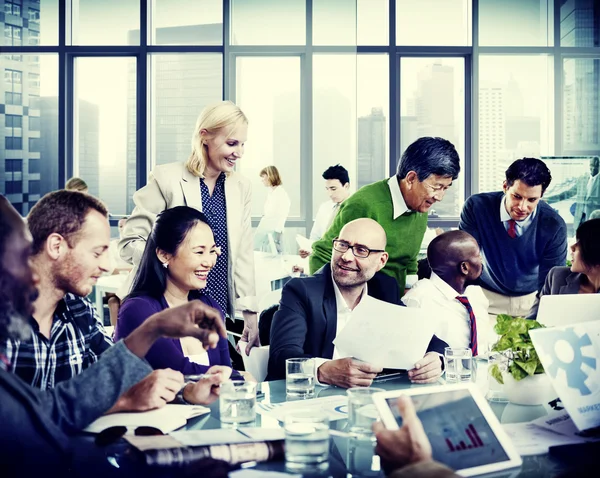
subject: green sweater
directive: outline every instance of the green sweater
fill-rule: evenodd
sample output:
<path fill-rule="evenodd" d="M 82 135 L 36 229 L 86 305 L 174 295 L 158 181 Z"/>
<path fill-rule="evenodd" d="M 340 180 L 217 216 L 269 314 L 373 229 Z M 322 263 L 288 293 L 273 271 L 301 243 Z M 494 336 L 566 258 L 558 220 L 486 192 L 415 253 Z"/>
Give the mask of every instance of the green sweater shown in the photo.
<path fill-rule="evenodd" d="M 355 219 L 366 217 L 374 219 L 385 229 L 387 237 L 387 245 L 386 250 L 389 255 L 389 259 L 382 271 L 397 280 L 401 297 L 404 293 L 407 274 L 417 274 L 417 258 L 427 225 L 427 213 L 407 212 L 393 220 L 393 205 L 387 179 L 363 187 L 343 202 L 331 226 L 322 238 L 313 244 L 313 251 L 309 259 L 311 275 L 331 260 L 332 240 L 338 236 L 340 231 L 345 224 Z"/>

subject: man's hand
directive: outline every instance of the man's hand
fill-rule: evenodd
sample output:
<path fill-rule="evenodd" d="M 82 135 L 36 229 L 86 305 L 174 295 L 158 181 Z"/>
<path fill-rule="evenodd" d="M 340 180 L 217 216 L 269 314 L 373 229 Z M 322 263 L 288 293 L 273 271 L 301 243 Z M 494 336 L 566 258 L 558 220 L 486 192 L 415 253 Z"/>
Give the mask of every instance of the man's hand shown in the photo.
<path fill-rule="evenodd" d="M 229 379 L 232 372 L 231 367 L 221 366 L 213 366 L 208 369 L 206 373 L 211 375 L 196 382 L 187 384 L 183 391 L 183 398 L 188 402 L 196 404 L 208 405 L 213 402 L 219 397 L 220 391 L 220 384 Z"/>
<path fill-rule="evenodd" d="M 311 251 L 304 249 L 300 248 L 302 249 L 299 249 L 299 256 L 304 259 L 305 258 L 306 258 L 310 255 L 312 251 Z"/>
<path fill-rule="evenodd" d="M 142 412 L 162 407 L 167 403 L 173 400 L 181 388 L 184 382 L 184 377 L 180 372 L 169 369 L 162 369 L 160 370 L 155 370 L 142 380 L 132 387 L 120 397 L 116 403 L 107 413 L 126 412 Z"/>
<path fill-rule="evenodd" d="M 260 346 L 259 334 L 258 325 L 258 318 L 256 312 L 243 311 L 244 323 L 244 327 L 240 341 L 248 343 L 245 349 L 245 354 L 249 356 L 251 348 Z M 237 348 L 238 352 L 242 353 L 238 346 Z"/>
<path fill-rule="evenodd" d="M 166 309 L 151 316 L 139 327 L 132 332 L 124 341 L 129 350 L 136 355 L 143 358 L 154 343 L 159 337 L 178 338 L 189 336 L 196 338 L 201 341 L 205 349 L 216 347 L 220 337 L 226 337 L 226 330 L 219 312 L 198 300 L 194 300 L 180 306 Z"/>
<path fill-rule="evenodd" d="M 381 457 L 383 467 L 387 474 L 395 470 L 414 463 L 432 460 L 432 449 L 421 422 L 417 416 L 412 400 L 406 396 L 401 396 L 397 402 L 403 424 L 399 430 L 387 430 L 381 422 L 374 423 L 373 428 L 377 441 L 375 452 Z"/>
<path fill-rule="evenodd" d="M 346 388 L 357 387 L 369 387 L 378 373 L 382 371 L 382 368 L 357 360 L 350 358 L 341 359 L 328 361 L 322 364 L 317 370 L 317 376 L 319 382 Z"/>
<path fill-rule="evenodd" d="M 412 383 L 423 384 L 436 382 L 442 374 L 442 362 L 438 353 L 434 352 L 428 352 L 420 361 L 415 364 L 415 368 L 407 372 Z"/>

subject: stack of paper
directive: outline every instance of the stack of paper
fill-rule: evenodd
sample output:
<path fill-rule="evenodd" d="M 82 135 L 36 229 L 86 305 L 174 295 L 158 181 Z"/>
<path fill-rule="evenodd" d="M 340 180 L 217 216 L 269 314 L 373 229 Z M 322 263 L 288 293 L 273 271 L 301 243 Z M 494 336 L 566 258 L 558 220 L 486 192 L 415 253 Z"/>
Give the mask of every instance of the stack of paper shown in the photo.
<path fill-rule="evenodd" d="M 330 421 L 348 418 L 347 405 L 347 400 L 346 396 L 340 395 L 304 400 L 292 401 L 288 402 L 271 404 L 272 403 L 259 402 L 256 407 L 259 414 L 268 416 L 276 419 L 283 422 L 286 416 L 291 412 L 325 412 L 329 417 Z"/>

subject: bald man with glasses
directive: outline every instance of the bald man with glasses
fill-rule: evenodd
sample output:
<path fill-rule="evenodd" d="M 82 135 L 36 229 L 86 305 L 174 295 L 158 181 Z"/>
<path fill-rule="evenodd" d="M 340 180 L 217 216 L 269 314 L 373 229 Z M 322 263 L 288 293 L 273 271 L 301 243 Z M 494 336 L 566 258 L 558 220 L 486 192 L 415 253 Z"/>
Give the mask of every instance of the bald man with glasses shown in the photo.
<path fill-rule="evenodd" d="M 331 261 L 311 277 L 291 279 L 283 289 L 279 309 L 275 314 L 271 327 L 269 364 L 267 380 L 285 379 L 285 362 L 287 358 L 313 357 L 317 359 L 316 377 L 319 383 L 347 388 L 358 386 L 370 386 L 373 380 L 382 369 L 373 365 L 340 355 L 333 343 L 335 338 L 349 321 L 353 313 L 362 308 L 368 308 L 372 297 L 401 306 L 398 284 L 395 279 L 380 272 L 389 260 L 386 250 L 386 234 L 382 226 L 372 219 L 362 218 L 350 222 L 341 229 L 339 236 L 332 241 Z M 409 378 L 415 383 L 434 383 L 442 373 L 442 363 L 440 356 L 447 344 L 434 336 L 431 341 L 426 354 L 409 373 Z"/>

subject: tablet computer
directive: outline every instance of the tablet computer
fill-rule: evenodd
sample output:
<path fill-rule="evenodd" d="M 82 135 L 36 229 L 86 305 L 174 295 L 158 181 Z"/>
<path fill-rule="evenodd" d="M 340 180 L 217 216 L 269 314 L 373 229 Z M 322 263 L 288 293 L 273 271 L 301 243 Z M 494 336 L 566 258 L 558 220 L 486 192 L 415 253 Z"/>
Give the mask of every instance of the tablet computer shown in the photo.
<path fill-rule="evenodd" d="M 431 443 L 434 460 L 447 465 L 462 476 L 470 476 L 502 470 L 518 466 L 522 463 L 521 457 L 504 431 L 482 394 L 471 384 L 457 384 L 377 393 L 373 395 L 373 400 L 380 414 L 383 424 L 389 429 L 397 429 L 403 424 L 397 406 L 397 398 L 401 395 L 411 396 L 418 416 Z"/>

